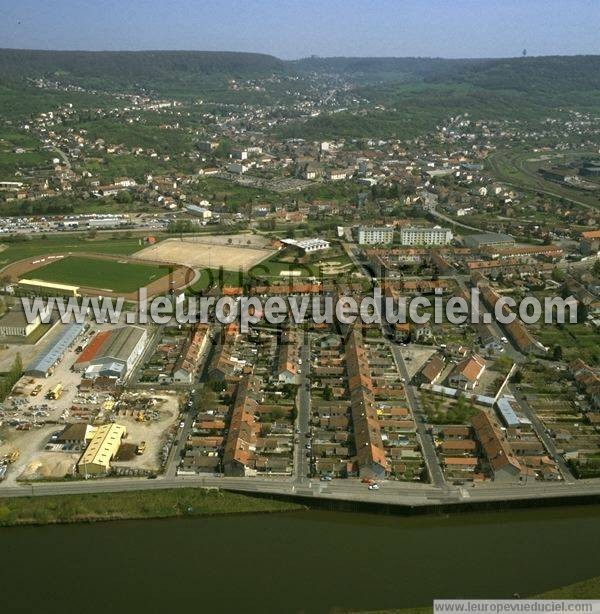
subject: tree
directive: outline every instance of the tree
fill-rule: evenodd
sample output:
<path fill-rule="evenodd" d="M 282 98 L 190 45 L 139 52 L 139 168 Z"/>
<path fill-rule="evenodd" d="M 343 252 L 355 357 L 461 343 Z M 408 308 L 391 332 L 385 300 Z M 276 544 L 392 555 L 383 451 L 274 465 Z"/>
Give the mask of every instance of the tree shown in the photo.
<path fill-rule="evenodd" d="M 21 377 L 23 368 L 22 362 L 20 354 L 17 353 L 9 371 L 0 381 L 0 401 L 3 401 L 10 393 L 13 387 Z"/>
<path fill-rule="evenodd" d="M 333 391 L 331 387 L 332 386 L 326 385 L 323 392 L 323 396 L 324 400 L 328 401 L 332 401 L 333 399 Z"/>
<path fill-rule="evenodd" d="M 133 198 L 130 192 L 125 190 L 118 192 L 115 197 L 115 201 L 120 204 L 128 204 L 132 202 Z"/>
<path fill-rule="evenodd" d="M 556 361 L 561 361 L 563 357 L 563 353 L 562 348 L 560 345 L 555 345 L 553 349 L 553 354 L 552 352 L 553 360 Z"/>
<path fill-rule="evenodd" d="M 213 380 L 210 384 L 211 388 L 214 392 L 222 392 L 226 389 L 226 385 L 225 382 L 217 380 Z"/>
<path fill-rule="evenodd" d="M 557 267 L 555 267 L 552 272 L 552 279 L 557 282 L 563 282 L 565 278 L 564 272 L 560 269 Z"/>
<path fill-rule="evenodd" d="M 293 384 L 284 384 L 282 391 L 285 397 L 287 398 L 291 398 L 295 395 L 296 391 L 296 386 Z"/>

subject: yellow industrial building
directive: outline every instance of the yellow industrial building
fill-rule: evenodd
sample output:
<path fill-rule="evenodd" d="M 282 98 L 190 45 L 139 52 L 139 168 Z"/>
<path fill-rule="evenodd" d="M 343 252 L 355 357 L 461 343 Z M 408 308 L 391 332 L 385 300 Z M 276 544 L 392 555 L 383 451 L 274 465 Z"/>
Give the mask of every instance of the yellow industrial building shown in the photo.
<path fill-rule="evenodd" d="M 124 426 L 116 424 L 109 424 L 95 427 L 90 431 L 91 440 L 85 451 L 81 457 L 77 465 L 78 473 L 86 475 L 99 475 L 108 473 L 110 469 L 110 464 L 117 453 L 121 444 L 121 440 L 126 436 L 126 430 Z"/>

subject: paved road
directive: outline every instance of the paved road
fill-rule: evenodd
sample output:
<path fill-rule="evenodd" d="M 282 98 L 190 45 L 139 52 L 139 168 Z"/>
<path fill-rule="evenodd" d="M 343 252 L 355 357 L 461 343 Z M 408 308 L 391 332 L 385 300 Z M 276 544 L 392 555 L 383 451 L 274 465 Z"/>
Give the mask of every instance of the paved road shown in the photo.
<path fill-rule="evenodd" d="M 409 383 L 410 379 L 407 367 L 404 360 L 400 347 L 390 342 L 391 350 L 395 360 L 398 369 L 405 382 L 405 388 L 407 401 L 417 427 L 417 434 L 420 441 L 423 454 L 431 483 L 438 487 L 443 488 L 445 485 L 445 479 L 439 463 L 434 443 L 431 436 L 427 431 L 425 421 L 425 417 L 413 386 Z"/>
<path fill-rule="evenodd" d="M 307 435 L 310 431 L 311 396 L 310 389 L 310 360 L 311 356 L 310 343 L 311 339 L 309 334 L 305 332 L 303 345 L 300 351 L 300 357 L 302 361 L 300 383 L 296 400 L 298 412 L 296 427 L 299 432 L 297 435 L 298 441 L 294 449 L 294 479 L 301 482 L 306 480 L 309 474 L 310 468 L 310 461 L 306 454 L 305 444 L 308 440 Z"/>
<path fill-rule="evenodd" d="M 434 210 L 435 211 L 429 211 L 431 215 L 442 221 L 452 225 L 481 233 L 489 232 L 486 230 L 468 225 L 460 222 L 456 221 L 448 216 L 439 212 Z"/>
<path fill-rule="evenodd" d="M 453 487 L 441 488 L 432 485 L 382 481 L 380 491 L 371 491 L 357 480 L 334 480 L 328 483 L 310 479 L 300 484 L 289 478 L 235 478 L 187 476 L 174 478 L 160 478 L 153 480 L 136 478 L 102 479 L 73 482 L 41 483 L 32 485 L 0 486 L 0 497 L 11 497 L 116 492 L 192 487 L 215 488 L 251 493 L 267 493 L 353 501 L 361 501 L 418 507 L 427 505 L 510 500 L 533 500 L 542 498 L 565 497 L 589 495 L 600 496 L 600 480 L 583 480 L 572 484 L 564 483 L 531 483 L 519 485 L 507 485 L 492 483 L 471 487 Z"/>
<path fill-rule="evenodd" d="M 192 429 L 192 425 L 197 412 L 202 410 L 203 394 L 204 383 L 200 381 L 203 365 L 209 354 L 209 349 L 205 349 L 204 354 L 200 357 L 198 370 L 194 378 L 194 383 L 187 386 L 189 394 L 182 409 L 183 413 L 183 417 L 179 424 L 183 423 L 183 427 L 178 425 L 178 429 L 176 439 L 176 444 L 172 447 L 166 464 L 165 473 L 165 478 L 172 479 L 177 476 L 177 472 L 187 440 L 191 433 Z"/>
<path fill-rule="evenodd" d="M 70 160 L 66 154 L 62 150 L 55 146 L 52 146 L 48 148 L 48 149 L 58 154 L 58 155 L 63 161 L 69 172 L 71 172 L 72 169 Z"/>

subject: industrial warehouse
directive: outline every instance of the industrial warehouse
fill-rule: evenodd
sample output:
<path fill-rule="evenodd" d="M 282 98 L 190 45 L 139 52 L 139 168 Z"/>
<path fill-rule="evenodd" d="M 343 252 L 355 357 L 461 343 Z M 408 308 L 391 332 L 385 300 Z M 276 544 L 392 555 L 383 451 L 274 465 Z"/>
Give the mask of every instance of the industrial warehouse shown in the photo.
<path fill-rule="evenodd" d="M 121 440 L 126 436 L 126 431 L 125 427 L 117 424 L 107 424 L 96 428 L 91 432 L 92 438 L 81 458 L 77 464 L 77 468 L 79 473 L 87 475 L 98 475 L 107 474 L 110 469 L 110 463 L 116 455 L 121 444 Z"/>
<path fill-rule="evenodd" d="M 130 370 L 143 353 L 147 339 L 147 330 L 138 326 L 128 325 L 97 333 L 79 356 L 73 367 L 77 371 L 85 371 L 85 378 L 106 377 L 123 378 Z"/>
<path fill-rule="evenodd" d="M 15 306 L 4 314 L 0 319 L 0 336 L 11 337 L 27 337 L 40 326 L 42 319 L 38 314 L 31 322 L 27 320 L 26 316 L 22 308 Z M 42 314 L 45 320 L 48 315 L 48 307 Z"/>
<path fill-rule="evenodd" d="M 47 347 L 29 363 L 24 371 L 25 375 L 44 378 L 49 376 L 55 366 L 61 359 L 65 353 L 74 343 L 84 330 L 84 324 L 72 323 L 60 326 L 60 331 Z"/>

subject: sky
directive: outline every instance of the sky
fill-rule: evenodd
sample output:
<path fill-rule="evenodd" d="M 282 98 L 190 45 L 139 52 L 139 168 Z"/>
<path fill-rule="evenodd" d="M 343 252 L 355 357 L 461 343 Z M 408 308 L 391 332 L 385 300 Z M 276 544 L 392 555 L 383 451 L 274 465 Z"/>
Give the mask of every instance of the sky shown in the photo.
<path fill-rule="evenodd" d="M 527 49 L 529 55 L 547 55 L 600 54 L 600 0 L 211 0 L 3 0 L 0 24 L 0 47 L 41 49 L 116 50 L 172 49 L 263 52 L 286 60 L 312 55 L 334 56 L 513 57 Z"/>

